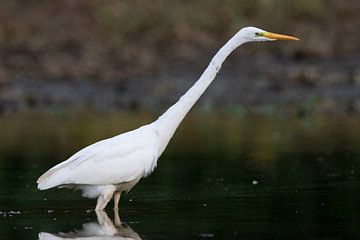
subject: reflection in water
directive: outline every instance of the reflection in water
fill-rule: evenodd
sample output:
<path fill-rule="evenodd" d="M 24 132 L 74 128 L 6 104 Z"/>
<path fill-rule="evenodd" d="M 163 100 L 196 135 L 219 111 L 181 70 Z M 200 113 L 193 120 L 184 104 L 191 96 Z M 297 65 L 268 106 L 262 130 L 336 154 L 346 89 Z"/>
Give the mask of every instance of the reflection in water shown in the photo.
<path fill-rule="evenodd" d="M 52 234 L 44 232 L 39 233 L 39 240 L 46 240 L 75 239 L 108 239 L 115 240 L 126 239 L 130 240 L 132 239 L 137 240 L 141 240 L 140 236 L 129 226 L 122 223 L 121 222 L 118 211 L 114 211 L 114 224 L 104 211 L 96 212 L 98 223 L 95 222 L 83 224 L 83 228 L 80 230 L 76 230 L 71 232 L 65 233 Z"/>

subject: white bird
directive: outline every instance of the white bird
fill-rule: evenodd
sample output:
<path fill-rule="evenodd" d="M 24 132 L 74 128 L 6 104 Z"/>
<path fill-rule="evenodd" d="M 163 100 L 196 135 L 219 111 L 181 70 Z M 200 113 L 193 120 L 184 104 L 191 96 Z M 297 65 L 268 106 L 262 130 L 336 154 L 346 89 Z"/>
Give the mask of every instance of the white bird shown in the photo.
<path fill-rule="evenodd" d="M 55 187 L 76 188 L 82 190 L 84 197 L 94 198 L 98 197 L 95 210 L 103 210 L 111 199 L 114 197 L 114 208 L 117 210 L 121 192 L 127 192 L 142 178 L 147 176 L 153 171 L 157 164 L 157 160 L 165 149 L 177 128 L 185 116 L 211 83 L 221 68 L 222 64 L 232 51 L 241 45 L 248 42 L 283 40 L 299 40 L 298 38 L 290 36 L 271 33 L 255 27 L 245 27 L 236 33 L 216 54 L 212 59 L 206 69 L 192 87 L 172 106 L 155 121 L 139 128 L 102 141 L 97 142 L 83 149 L 76 153 L 67 160 L 53 167 L 42 175 L 37 181 L 39 190 L 43 190 Z"/>

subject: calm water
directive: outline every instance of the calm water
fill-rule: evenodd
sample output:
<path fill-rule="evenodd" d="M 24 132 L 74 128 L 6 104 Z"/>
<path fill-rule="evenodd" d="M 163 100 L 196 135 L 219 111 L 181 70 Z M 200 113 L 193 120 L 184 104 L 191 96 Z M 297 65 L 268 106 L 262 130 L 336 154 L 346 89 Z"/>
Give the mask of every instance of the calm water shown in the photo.
<path fill-rule="evenodd" d="M 65 159 L 77 150 L 93 142 L 135 127 L 151 120 L 149 116 L 93 114 L 98 117 L 80 116 L 26 114 L 0 117 L 0 187 L 0 239 L 39 239 L 60 239 L 70 237 L 88 237 L 103 234 L 118 234 L 104 239 L 234 239 L 357 239 L 360 235 L 360 118 L 348 118 L 336 119 L 329 117 L 314 119 L 298 119 L 249 117 L 243 118 L 220 114 L 214 115 L 190 116 L 179 129 L 164 155 L 159 160 L 158 167 L 151 176 L 143 180 L 128 194 L 122 197 L 120 209 L 121 225 L 109 205 L 107 214 L 96 215 L 93 210 L 96 201 L 80 197 L 80 193 L 66 190 L 37 191 L 35 181 L 40 174 L 54 164 Z"/>

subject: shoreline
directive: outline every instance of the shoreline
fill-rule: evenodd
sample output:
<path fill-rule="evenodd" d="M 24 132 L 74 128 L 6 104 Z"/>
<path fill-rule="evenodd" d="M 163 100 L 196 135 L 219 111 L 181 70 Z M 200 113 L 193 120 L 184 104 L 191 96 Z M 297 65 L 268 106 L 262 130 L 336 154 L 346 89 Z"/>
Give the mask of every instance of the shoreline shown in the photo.
<path fill-rule="evenodd" d="M 314 61 L 299 60 L 295 61 L 277 60 L 271 57 L 258 57 L 250 59 L 245 56 L 231 57 L 230 63 L 225 63 L 221 71 L 215 80 L 196 105 L 198 109 L 206 112 L 227 109 L 231 112 L 242 114 L 250 112 L 271 114 L 276 113 L 291 115 L 331 113 L 329 114 L 360 114 L 360 72 L 357 62 L 358 57 L 332 60 L 318 60 L 315 65 Z M 203 70 L 200 66 L 186 62 L 174 64 L 169 64 L 160 71 L 149 76 L 136 77 L 109 81 L 90 80 L 50 79 L 42 80 L 31 78 L 16 79 L 3 83 L 0 87 L 0 113 L 5 114 L 11 112 L 34 110 L 46 111 L 53 108 L 66 110 L 79 111 L 90 108 L 96 111 L 112 112 L 117 111 L 135 111 L 141 109 L 145 109 L 151 112 L 156 112 L 165 110 L 181 96 L 198 78 Z"/>

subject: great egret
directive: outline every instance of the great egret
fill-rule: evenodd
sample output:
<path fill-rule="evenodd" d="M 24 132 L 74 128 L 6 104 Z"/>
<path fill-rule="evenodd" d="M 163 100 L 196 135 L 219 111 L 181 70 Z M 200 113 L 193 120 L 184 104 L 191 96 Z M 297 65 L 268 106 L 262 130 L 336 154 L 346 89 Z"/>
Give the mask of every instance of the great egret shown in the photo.
<path fill-rule="evenodd" d="M 172 106 L 155 121 L 139 128 L 102 141 L 97 142 L 83 149 L 76 153 L 67 160 L 53 167 L 42 175 L 37 181 L 39 190 L 43 190 L 55 187 L 77 188 L 82 190 L 84 197 L 94 198 L 98 197 L 95 210 L 103 210 L 114 195 L 114 208 L 118 210 L 118 205 L 120 196 L 123 191 L 128 192 L 142 178 L 147 176 L 153 171 L 157 164 L 157 160 L 165 149 L 168 143 L 179 125 L 185 116 L 214 79 L 228 55 L 239 46 L 248 42 L 283 40 L 299 40 L 298 38 L 290 36 L 271 33 L 255 27 L 245 27 L 236 33 L 215 55 L 202 75 L 188 91 Z"/>

